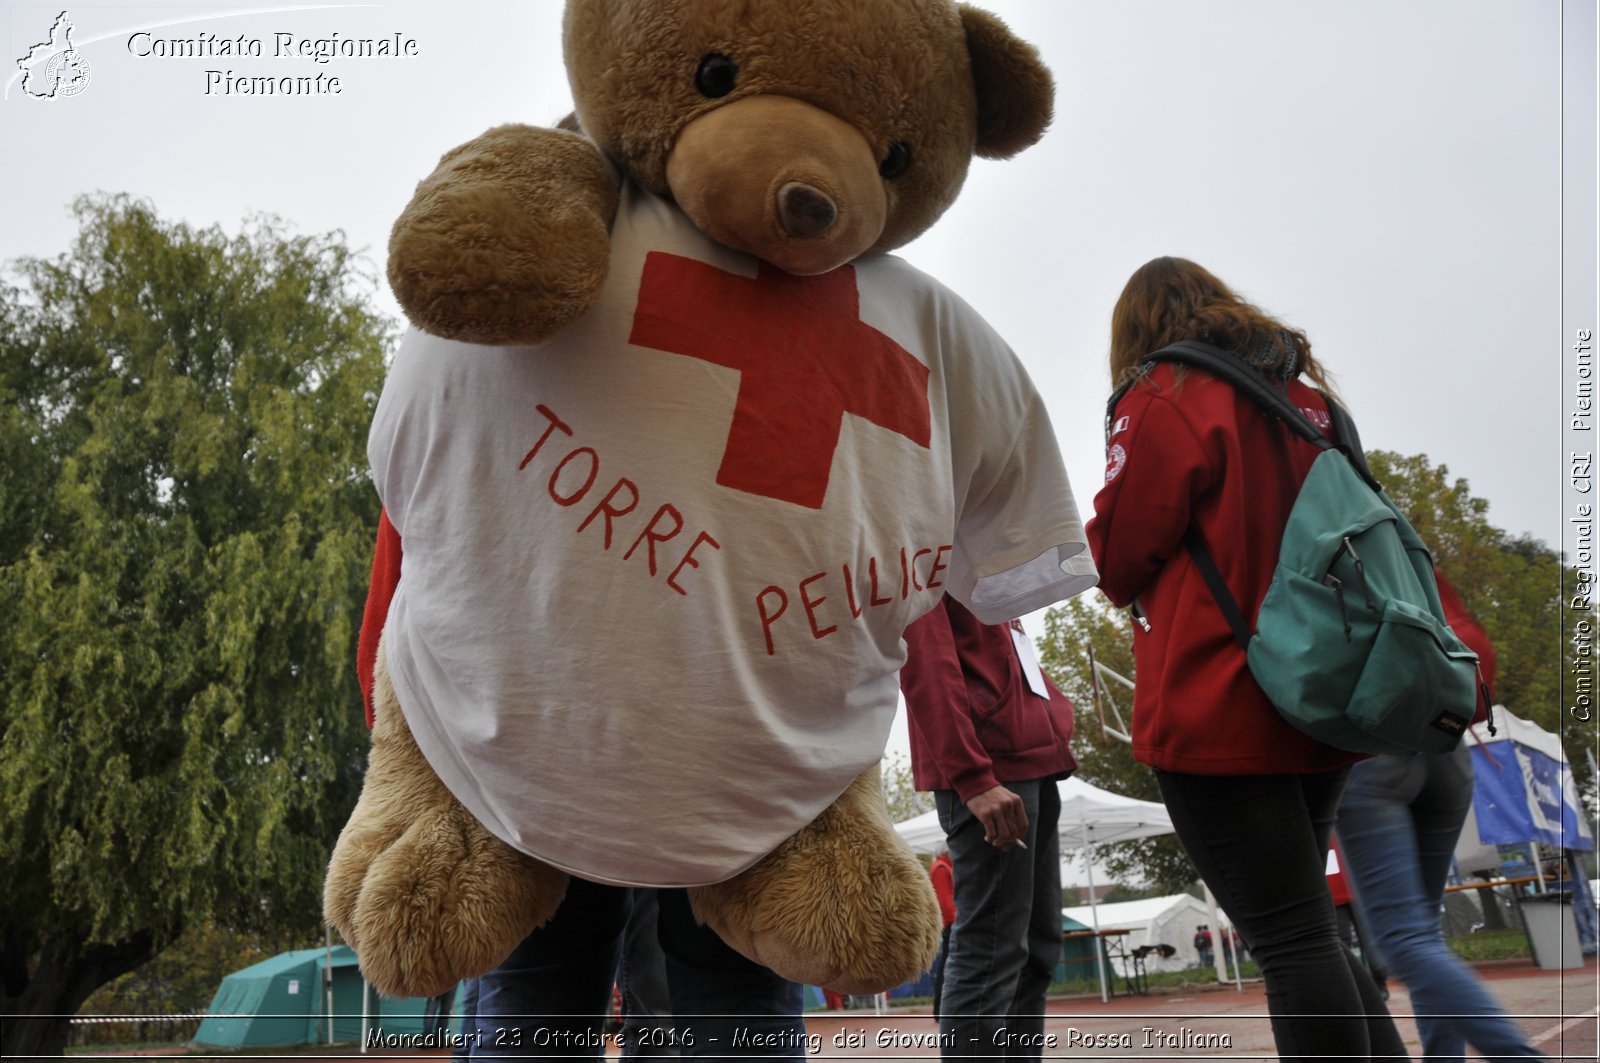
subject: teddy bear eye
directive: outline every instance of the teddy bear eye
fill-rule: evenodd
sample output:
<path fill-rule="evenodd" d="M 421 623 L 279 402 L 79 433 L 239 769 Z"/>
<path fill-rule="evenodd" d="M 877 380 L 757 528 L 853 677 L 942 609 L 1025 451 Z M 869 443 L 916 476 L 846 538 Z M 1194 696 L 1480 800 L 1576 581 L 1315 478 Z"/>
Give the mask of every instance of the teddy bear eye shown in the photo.
<path fill-rule="evenodd" d="M 901 175 L 909 167 L 911 159 L 911 150 L 909 145 L 901 141 L 895 141 L 890 144 L 885 157 L 880 166 L 880 175 L 885 179 L 892 179 Z"/>
<path fill-rule="evenodd" d="M 723 97 L 732 92 L 736 84 L 739 68 L 730 58 L 719 53 L 711 53 L 702 58 L 695 76 L 695 87 L 704 96 L 714 99 Z"/>

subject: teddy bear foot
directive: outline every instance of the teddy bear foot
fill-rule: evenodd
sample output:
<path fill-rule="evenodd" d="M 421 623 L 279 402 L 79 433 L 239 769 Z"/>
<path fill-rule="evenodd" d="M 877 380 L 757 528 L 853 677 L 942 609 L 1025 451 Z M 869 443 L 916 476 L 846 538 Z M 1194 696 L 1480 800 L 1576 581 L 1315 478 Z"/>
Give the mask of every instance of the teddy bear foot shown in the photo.
<path fill-rule="evenodd" d="M 730 947 L 790 980 L 856 995 L 882 992 L 915 979 L 931 967 L 941 932 L 941 914 L 927 872 L 894 831 L 883 802 L 877 766 L 860 776 L 832 806 L 755 866 L 725 882 L 688 891 L 695 916 L 716 931 Z"/>
<path fill-rule="evenodd" d="M 548 920 L 565 894 L 567 875 L 515 850 L 484 829 L 451 795 L 427 764 L 405 724 L 379 653 L 372 751 L 362 795 L 335 848 L 325 883 L 324 903 L 326 918 L 358 952 L 362 973 L 382 993 L 397 997 L 433 996 L 494 968 L 533 930 Z"/>

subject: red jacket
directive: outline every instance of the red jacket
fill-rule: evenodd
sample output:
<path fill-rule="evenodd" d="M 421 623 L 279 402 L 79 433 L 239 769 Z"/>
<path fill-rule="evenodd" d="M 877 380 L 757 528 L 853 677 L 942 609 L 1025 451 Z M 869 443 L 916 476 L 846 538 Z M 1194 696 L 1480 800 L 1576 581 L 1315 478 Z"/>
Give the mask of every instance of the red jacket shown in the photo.
<path fill-rule="evenodd" d="M 1150 629 L 1134 625 L 1136 676 L 1132 731 L 1135 758 L 1162 770 L 1211 775 L 1302 773 L 1329 770 L 1361 757 L 1320 744 L 1281 719 L 1249 672 L 1245 655 L 1181 541 L 1191 522 L 1199 528 L 1231 591 L 1252 622 L 1272 578 L 1288 513 L 1319 450 L 1289 435 L 1287 428 L 1225 382 L 1190 368 L 1178 386 L 1172 364 L 1160 364 L 1143 384 L 1127 391 L 1114 413 L 1105 485 L 1096 497 L 1086 535 L 1101 576 L 1100 589 L 1119 607 L 1138 601 Z M 1326 405 L 1313 389 L 1297 380 L 1290 384 L 1289 396 L 1323 428 L 1327 425 Z"/>
<path fill-rule="evenodd" d="M 1435 575 L 1446 620 L 1454 632 L 1479 658 L 1479 668 L 1484 683 L 1489 689 L 1491 698 L 1496 678 L 1497 659 L 1496 652 L 1485 631 L 1477 621 L 1466 609 L 1453 585 L 1436 568 Z M 1487 719 L 1489 706 L 1480 703 L 1473 722 L 1480 722 Z"/>
<path fill-rule="evenodd" d="M 381 512 L 368 593 L 358 640 L 358 678 L 362 693 L 367 725 L 371 726 L 373 719 L 373 681 L 378 645 L 391 603 L 400 577 L 402 554 L 401 538 L 385 512 Z"/>
<path fill-rule="evenodd" d="M 1008 624 L 985 625 L 951 597 L 945 596 L 937 606 L 905 629 L 908 657 L 899 677 L 907 708 L 914 785 L 920 790 L 954 790 L 963 802 L 1002 783 L 1064 777 L 1077 766 L 1068 746 L 1073 728 L 1073 704 L 1045 677 L 1051 698 L 1039 698 L 1026 684 Z"/>

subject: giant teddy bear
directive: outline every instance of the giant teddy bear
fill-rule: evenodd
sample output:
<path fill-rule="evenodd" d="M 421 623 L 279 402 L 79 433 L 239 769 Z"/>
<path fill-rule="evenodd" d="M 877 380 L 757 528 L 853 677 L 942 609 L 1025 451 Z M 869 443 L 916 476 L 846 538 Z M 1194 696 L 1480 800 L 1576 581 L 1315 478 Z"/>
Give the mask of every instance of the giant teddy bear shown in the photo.
<path fill-rule="evenodd" d="M 926 873 L 891 828 L 876 767 L 894 714 L 902 629 L 948 591 L 994 622 L 1045 606 L 1093 583 L 1080 525 L 1044 408 L 1010 350 L 960 299 L 888 252 L 920 235 L 955 199 L 973 155 L 1004 159 L 1035 142 L 1049 122 L 1053 82 L 1036 53 L 989 13 L 945 0 L 570 0 L 564 16 L 565 52 L 576 110 L 574 129 L 502 126 L 445 155 L 394 227 L 388 277 L 411 322 L 380 402 L 368 447 L 394 548 L 404 556 L 377 656 L 372 747 L 365 789 L 333 856 L 326 887 L 327 917 L 358 950 L 367 976 L 386 993 L 428 996 L 491 968 L 558 907 L 570 874 L 619 885 L 689 887 L 693 912 L 735 948 L 789 978 L 858 993 L 884 990 L 928 968 L 941 925 Z"/>

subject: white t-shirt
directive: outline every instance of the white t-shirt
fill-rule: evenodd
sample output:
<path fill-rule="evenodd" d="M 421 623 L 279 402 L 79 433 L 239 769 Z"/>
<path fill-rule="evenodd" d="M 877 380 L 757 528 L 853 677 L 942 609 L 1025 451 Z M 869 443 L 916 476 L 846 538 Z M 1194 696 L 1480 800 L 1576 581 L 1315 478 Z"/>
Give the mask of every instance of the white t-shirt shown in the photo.
<path fill-rule="evenodd" d="M 961 299 L 896 257 L 877 255 L 818 278 L 795 278 L 707 240 L 669 203 L 627 186 L 614 225 L 609 276 L 595 311 L 539 348 L 480 348 L 409 331 L 397 352 L 370 435 L 369 454 L 380 496 L 403 542 L 403 567 L 386 625 L 387 662 L 410 729 L 441 780 L 489 830 L 516 848 L 584 878 L 623 885 L 677 886 L 718 882 L 747 868 L 818 814 L 881 756 L 896 708 L 903 629 L 948 591 L 986 621 L 1003 621 L 1082 592 L 1097 579 L 1051 426 L 1033 386 L 1009 349 Z"/>

